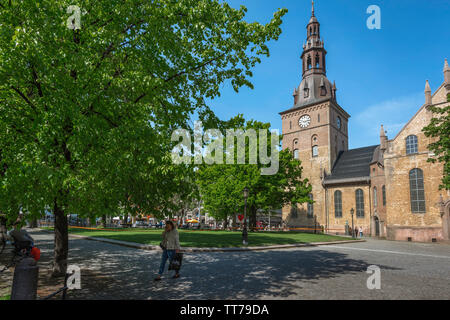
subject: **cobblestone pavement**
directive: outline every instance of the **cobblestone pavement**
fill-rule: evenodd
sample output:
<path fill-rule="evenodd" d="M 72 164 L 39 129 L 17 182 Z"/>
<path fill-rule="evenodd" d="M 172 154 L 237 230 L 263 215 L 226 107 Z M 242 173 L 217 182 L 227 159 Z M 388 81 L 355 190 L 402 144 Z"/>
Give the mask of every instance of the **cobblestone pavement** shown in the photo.
<path fill-rule="evenodd" d="M 167 271 L 162 281 L 156 283 L 152 281 L 158 269 L 161 252 L 140 250 L 94 241 L 79 239 L 70 239 L 70 264 L 76 264 L 81 267 L 82 290 L 69 291 L 68 299 L 450 299 L 450 246 L 445 244 L 427 244 L 373 240 L 362 243 L 344 244 L 268 251 L 238 252 L 185 253 L 180 279 L 171 279 Z M 42 260 L 40 265 L 44 275 L 40 278 L 40 291 L 47 285 L 45 271 L 49 266 L 52 252 L 53 238 L 52 234 L 34 230 L 33 235 L 42 252 Z M 369 290 L 366 285 L 367 279 L 371 275 L 366 272 L 369 265 L 376 265 L 381 268 L 381 290 Z"/>

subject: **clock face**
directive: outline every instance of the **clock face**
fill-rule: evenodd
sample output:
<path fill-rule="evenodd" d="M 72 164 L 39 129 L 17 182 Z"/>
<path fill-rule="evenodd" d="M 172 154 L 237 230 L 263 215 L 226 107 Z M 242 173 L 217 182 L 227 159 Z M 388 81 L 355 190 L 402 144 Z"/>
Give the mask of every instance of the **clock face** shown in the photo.
<path fill-rule="evenodd" d="M 308 127 L 311 121 L 311 119 L 309 115 L 306 115 L 302 116 L 299 120 L 299 125 L 301 128 L 305 128 Z"/>
<path fill-rule="evenodd" d="M 341 129 L 341 120 L 339 116 L 337 119 L 337 125 L 338 129 Z"/>

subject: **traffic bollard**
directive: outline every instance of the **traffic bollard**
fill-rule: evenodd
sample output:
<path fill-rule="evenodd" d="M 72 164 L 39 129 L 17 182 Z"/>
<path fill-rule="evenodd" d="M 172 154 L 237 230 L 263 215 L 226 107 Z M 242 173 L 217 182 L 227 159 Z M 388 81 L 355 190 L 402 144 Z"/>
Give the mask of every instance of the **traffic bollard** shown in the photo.
<path fill-rule="evenodd" d="M 39 268 L 33 258 L 28 257 L 21 260 L 16 266 L 14 272 L 13 282 L 11 294 L 11 300 L 36 300 L 37 292 L 38 278 L 38 274 Z"/>

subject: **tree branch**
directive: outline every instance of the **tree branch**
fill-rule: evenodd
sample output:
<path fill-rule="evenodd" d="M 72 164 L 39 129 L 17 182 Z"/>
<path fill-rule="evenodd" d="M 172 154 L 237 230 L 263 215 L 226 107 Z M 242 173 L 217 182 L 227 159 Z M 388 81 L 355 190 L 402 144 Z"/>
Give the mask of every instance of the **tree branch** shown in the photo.
<path fill-rule="evenodd" d="M 43 93 L 41 85 L 39 81 L 38 80 L 38 76 L 35 68 L 33 64 L 32 66 L 32 73 L 34 84 L 38 90 L 38 93 L 40 97 L 43 97 Z"/>
<path fill-rule="evenodd" d="M 217 57 L 216 57 L 205 62 L 194 68 L 190 70 L 185 70 L 178 73 L 172 76 L 165 80 L 165 82 L 168 82 L 175 78 L 185 74 L 192 71 L 196 71 L 210 64 L 219 59 L 225 55 L 225 53 L 222 53 L 222 54 Z"/>
<path fill-rule="evenodd" d="M 34 104 L 19 90 L 21 89 L 16 88 L 13 86 L 11 86 L 11 90 L 12 88 L 16 93 L 20 95 L 25 102 L 36 112 L 36 108 Z"/>
<path fill-rule="evenodd" d="M 224 56 L 225 56 L 225 53 L 222 53 L 222 54 L 199 65 L 191 69 L 184 70 L 177 73 L 164 80 L 165 83 L 169 82 L 174 79 L 187 73 L 190 72 L 196 71 L 210 64 Z M 135 99 L 134 103 L 137 103 L 148 94 L 146 93 L 142 93 L 139 97 Z M 157 86 L 152 89 L 154 90 L 158 88 Z"/>

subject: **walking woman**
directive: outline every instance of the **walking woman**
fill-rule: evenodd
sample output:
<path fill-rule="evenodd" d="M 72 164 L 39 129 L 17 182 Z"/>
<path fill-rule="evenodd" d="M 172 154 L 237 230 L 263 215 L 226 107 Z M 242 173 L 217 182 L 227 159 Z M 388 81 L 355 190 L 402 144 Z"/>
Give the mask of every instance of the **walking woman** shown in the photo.
<path fill-rule="evenodd" d="M 163 274 L 167 260 L 168 258 L 170 262 L 174 258 L 175 254 L 179 252 L 180 248 L 179 239 L 179 235 L 174 223 L 171 221 L 166 221 L 165 229 L 162 234 L 163 239 L 161 243 L 161 247 L 163 250 L 161 262 L 158 276 L 153 280 L 157 281 L 161 280 L 161 275 Z M 179 278 L 179 271 L 174 271 L 176 272 L 173 278 Z"/>

